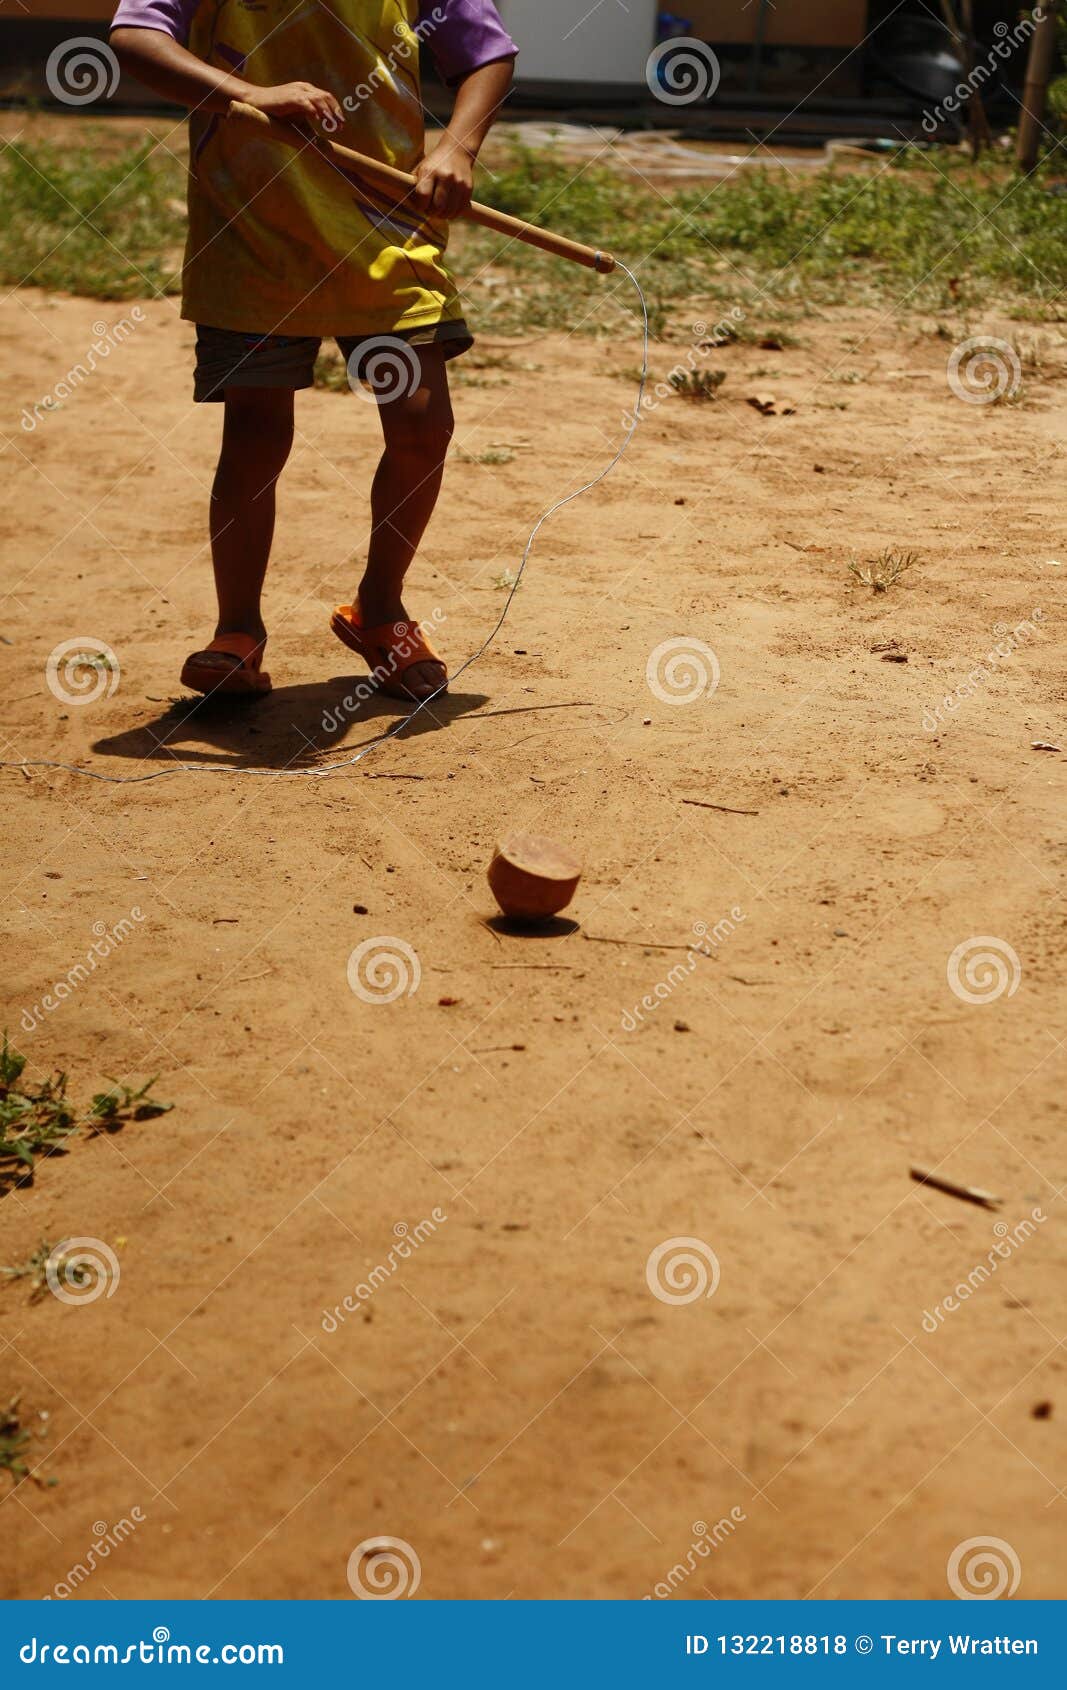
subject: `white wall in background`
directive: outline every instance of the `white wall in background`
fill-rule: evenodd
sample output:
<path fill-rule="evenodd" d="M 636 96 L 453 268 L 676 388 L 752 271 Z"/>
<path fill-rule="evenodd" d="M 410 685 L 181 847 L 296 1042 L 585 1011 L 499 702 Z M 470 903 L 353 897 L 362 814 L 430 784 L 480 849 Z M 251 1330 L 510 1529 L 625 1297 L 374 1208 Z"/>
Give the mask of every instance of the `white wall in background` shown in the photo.
<path fill-rule="evenodd" d="M 596 0 L 496 0 L 501 16 L 520 48 L 517 74 L 520 78 L 534 80 L 644 85 L 646 61 L 655 43 L 655 23 L 663 0 Z"/>

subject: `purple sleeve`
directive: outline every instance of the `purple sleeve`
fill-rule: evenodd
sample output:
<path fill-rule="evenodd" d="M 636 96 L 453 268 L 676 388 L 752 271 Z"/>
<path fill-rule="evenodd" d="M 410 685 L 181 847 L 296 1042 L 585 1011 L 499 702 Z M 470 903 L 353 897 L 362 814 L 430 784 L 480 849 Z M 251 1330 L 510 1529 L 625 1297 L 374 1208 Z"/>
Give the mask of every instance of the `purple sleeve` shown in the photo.
<path fill-rule="evenodd" d="M 201 0 L 120 0 L 110 28 L 148 28 L 167 34 L 182 45 L 186 45 L 192 21 Z"/>
<path fill-rule="evenodd" d="M 452 84 L 484 65 L 494 61 L 515 56 L 518 49 L 505 28 L 492 0 L 419 0 L 419 34 L 428 46 L 443 80 Z"/>

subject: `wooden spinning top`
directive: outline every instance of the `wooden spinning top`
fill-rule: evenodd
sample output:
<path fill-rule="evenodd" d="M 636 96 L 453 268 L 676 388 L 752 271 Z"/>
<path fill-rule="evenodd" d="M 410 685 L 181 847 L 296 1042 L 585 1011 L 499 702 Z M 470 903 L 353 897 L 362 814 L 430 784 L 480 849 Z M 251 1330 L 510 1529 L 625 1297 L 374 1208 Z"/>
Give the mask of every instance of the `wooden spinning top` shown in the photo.
<path fill-rule="evenodd" d="M 516 832 L 499 841 L 488 871 L 489 885 L 501 909 L 507 916 L 522 920 L 545 919 L 563 910 L 572 899 L 582 873 L 582 865 L 569 849 L 545 836 Z"/>

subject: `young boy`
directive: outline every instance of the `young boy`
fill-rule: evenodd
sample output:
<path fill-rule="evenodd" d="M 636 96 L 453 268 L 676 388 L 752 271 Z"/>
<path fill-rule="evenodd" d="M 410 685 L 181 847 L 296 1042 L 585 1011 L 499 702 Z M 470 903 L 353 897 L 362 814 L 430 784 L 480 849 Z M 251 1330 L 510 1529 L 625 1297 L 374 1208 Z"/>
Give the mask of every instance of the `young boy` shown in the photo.
<path fill-rule="evenodd" d="M 354 375 L 364 371 L 374 387 L 375 350 L 408 378 L 377 393 L 385 446 L 371 492 L 372 526 L 366 569 L 353 604 L 334 611 L 331 629 L 367 662 L 384 691 L 420 701 L 448 685 L 446 669 L 402 604 L 402 583 L 436 502 L 452 427 L 446 361 L 472 346 L 452 277 L 443 260 L 449 221 L 470 204 L 474 161 L 512 78 L 515 50 L 491 0 L 127 0 L 120 0 L 110 39 L 123 68 L 161 94 L 190 106 L 189 228 L 183 276 L 182 316 L 198 324 L 194 399 L 224 403 L 222 446 L 212 492 L 210 526 L 218 610 L 216 637 L 183 665 L 182 684 L 204 693 L 267 692 L 260 598 L 273 535 L 276 483 L 292 447 L 294 390 L 311 386 L 320 336 L 334 335 Z M 340 142 L 416 175 L 418 187 L 401 205 L 344 166 L 341 174 L 310 147 L 296 147 L 226 113 L 235 99 L 275 118 L 308 123 Z M 431 156 L 424 158 L 418 41 L 426 41 L 443 76 L 457 89 L 451 118 Z"/>

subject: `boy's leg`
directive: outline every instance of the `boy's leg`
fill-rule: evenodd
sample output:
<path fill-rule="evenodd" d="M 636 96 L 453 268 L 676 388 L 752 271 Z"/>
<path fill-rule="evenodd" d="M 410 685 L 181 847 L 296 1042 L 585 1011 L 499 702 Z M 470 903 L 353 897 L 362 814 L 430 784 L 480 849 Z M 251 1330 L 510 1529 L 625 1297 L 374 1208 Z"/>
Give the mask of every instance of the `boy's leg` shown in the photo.
<path fill-rule="evenodd" d="M 216 636 L 239 631 L 260 640 L 266 636 L 259 603 L 273 537 L 276 482 L 288 458 L 293 438 L 294 393 L 284 388 L 230 387 L 226 389 L 222 444 L 211 495 L 210 528 L 218 611 Z M 223 653 L 199 655 L 222 672 L 232 666 Z"/>
<path fill-rule="evenodd" d="M 372 528 L 366 570 L 359 588 L 360 615 L 366 627 L 408 619 L 402 600 L 402 583 L 436 504 L 453 427 L 445 354 L 440 345 L 418 346 L 422 377 L 414 394 L 379 403 L 385 446 L 372 487 Z M 404 671 L 404 685 L 418 698 L 425 698 L 445 684 L 446 674 L 442 664 L 425 661 Z"/>

